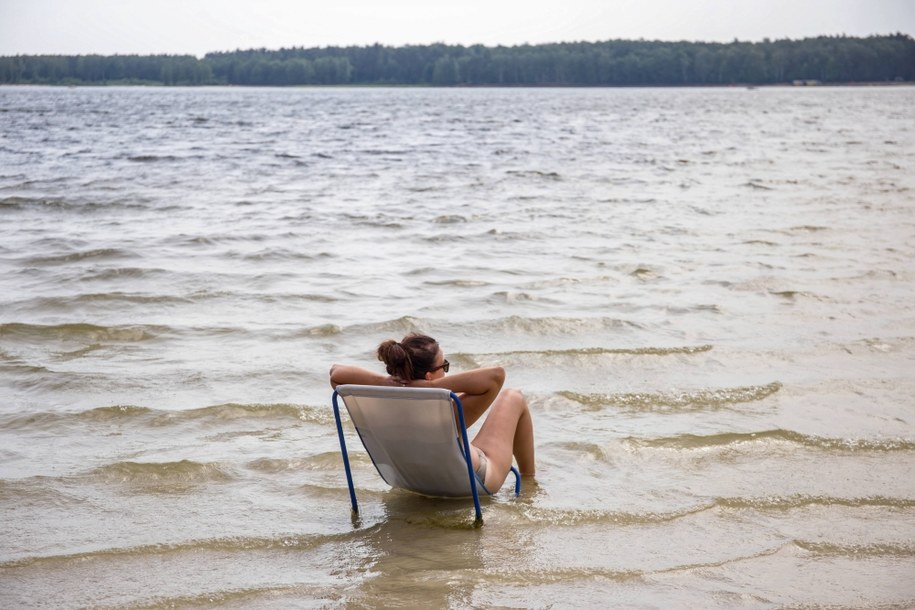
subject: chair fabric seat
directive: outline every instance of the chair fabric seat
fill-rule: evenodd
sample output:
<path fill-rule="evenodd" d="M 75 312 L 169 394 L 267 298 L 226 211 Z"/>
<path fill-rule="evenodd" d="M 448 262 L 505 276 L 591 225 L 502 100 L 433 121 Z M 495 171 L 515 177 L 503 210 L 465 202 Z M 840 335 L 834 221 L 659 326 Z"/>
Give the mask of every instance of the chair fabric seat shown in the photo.
<path fill-rule="evenodd" d="M 381 477 L 391 486 L 434 497 L 469 497 L 473 496 L 461 432 L 456 421 L 455 406 L 452 393 L 448 390 L 429 388 L 405 388 L 378 386 L 343 385 L 337 388 L 337 393 L 342 398 L 359 437 Z M 490 494 L 484 485 L 474 476 L 478 493 Z"/>

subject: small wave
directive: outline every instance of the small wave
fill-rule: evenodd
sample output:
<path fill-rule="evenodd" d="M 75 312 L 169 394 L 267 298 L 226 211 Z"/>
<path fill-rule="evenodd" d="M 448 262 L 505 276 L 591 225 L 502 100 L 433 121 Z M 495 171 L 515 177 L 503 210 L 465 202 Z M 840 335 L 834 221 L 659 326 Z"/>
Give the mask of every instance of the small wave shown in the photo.
<path fill-rule="evenodd" d="M 583 456 L 589 459 L 597 461 L 604 461 L 608 458 L 606 452 L 603 446 L 597 443 L 582 441 L 559 441 L 550 443 L 551 446 L 568 452 L 576 456 Z"/>
<path fill-rule="evenodd" d="M 219 432 L 203 437 L 206 442 L 223 442 L 232 441 L 241 438 L 255 438 L 269 441 L 279 438 L 281 433 L 275 428 L 264 428 L 255 430 L 239 430 Z"/>
<path fill-rule="evenodd" d="M 182 160 L 181 158 L 174 155 L 163 155 L 144 154 L 140 155 L 126 156 L 128 161 L 142 163 L 167 162 L 172 162 Z"/>
<path fill-rule="evenodd" d="M 520 242 L 524 241 L 541 243 L 552 238 L 549 232 L 543 231 L 529 230 L 510 231 L 494 228 L 472 236 L 476 239 L 482 239 L 486 241 L 490 241 L 494 240 L 506 242 Z M 451 240 L 462 240 L 468 237 L 463 233 L 454 232 L 441 236 L 438 240 L 442 241 Z M 504 272 L 513 275 L 523 275 L 520 271 L 512 270 L 507 270 Z"/>
<path fill-rule="evenodd" d="M 405 190 L 412 193 L 425 193 L 436 192 L 444 190 L 441 186 L 435 185 L 425 185 L 421 186 L 411 186 L 405 187 Z"/>
<path fill-rule="evenodd" d="M 567 318 L 555 317 L 533 318 L 518 316 L 467 322 L 465 326 L 481 334 L 521 334 L 526 337 L 531 335 L 538 336 L 551 335 L 556 336 L 583 335 L 609 330 L 617 330 L 621 328 L 639 328 L 638 324 L 627 320 L 611 318 Z M 408 316 L 404 316 L 399 318 L 372 323 L 353 325 L 340 330 L 341 333 L 361 335 L 381 333 L 405 334 L 411 332 L 428 332 L 441 324 L 433 320 Z"/>
<path fill-rule="evenodd" d="M 752 180 L 744 184 L 744 186 L 748 187 L 755 190 L 764 190 L 769 191 L 774 190 L 773 187 L 762 184 L 758 181 Z"/>
<path fill-rule="evenodd" d="M 555 335 L 576 334 L 582 334 L 628 327 L 638 328 L 637 324 L 630 321 L 612 318 L 568 318 L 556 317 L 530 318 L 518 316 L 513 316 L 480 323 L 476 325 L 490 331 L 509 332 L 520 332 L 526 334 L 540 335 L 547 334 Z"/>
<path fill-rule="evenodd" d="M 816 225 L 801 225 L 799 226 L 795 226 L 788 229 L 788 233 L 813 233 L 827 231 L 830 229 L 828 227 Z"/>
<path fill-rule="evenodd" d="M 154 412 L 151 408 L 129 405 L 114 405 L 112 406 L 100 407 L 74 414 L 76 418 L 92 421 L 118 421 L 126 419 L 132 419 L 143 416 L 146 416 Z"/>
<path fill-rule="evenodd" d="M 455 572 L 454 578 L 466 579 L 468 588 L 477 587 L 482 583 L 499 588 L 509 583 L 514 587 L 521 587 L 533 592 L 547 583 L 577 583 L 616 582 L 620 583 L 641 582 L 652 572 L 636 569 L 616 569 L 589 567 L 530 567 L 527 562 L 505 562 L 484 569 L 462 573 Z M 371 606 L 370 602 L 362 602 L 356 597 L 357 607 Z M 530 607 L 555 607 L 550 604 L 529 604 Z M 593 607 L 603 607 L 602 604 L 593 603 Z M 559 607 L 572 607 L 568 603 Z"/>
<path fill-rule="evenodd" d="M 192 486 L 212 482 L 226 482 L 234 478 L 229 470 L 223 465 L 212 463 L 202 463 L 190 460 L 182 460 L 174 462 L 119 462 L 100 467 L 90 472 L 90 477 L 106 483 L 124 483 L 166 492 L 171 491 L 181 492 Z"/>
<path fill-rule="evenodd" d="M 552 350 L 522 350 L 503 352 L 482 353 L 477 355 L 492 356 L 534 355 L 551 357 L 556 356 L 570 356 L 621 355 L 654 356 L 662 356 L 683 354 L 687 355 L 711 351 L 714 346 L 706 344 L 697 346 L 651 347 L 617 348 L 592 347 Z"/>
<path fill-rule="evenodd" d="M 795 300 L 799 296 L 803 296 L 807 293 L 791 290 L 784 290 L 782 291 L 770 291 L 770 294 L 784 298 L 788 300 Z"/>
<path fill-rule="evenodd" d="M 336 607 L 340 605 L 339 600 L 345 595 L 342 591 L 330 590 L 322 585 L 294 584 L 292 585 L 270 585 L 214 590 L 196 594 L 170 596 L 156 595 L 139 603 L 130 605 L 131 610 L 159 610 L 165 608 L 193 608 L 220 607 L 229 608 L 252 607 L 281 607 L 284 599 L 289 607 L 296 607 L 303 600 L 311 600 L 307 607 L 326 607 L 330 604 Z M 320 600 L 320 605 L 313 600 Z"/>
<path fill-rule="evenodd" d="M 46 506 L 58 509 L 69 506 L 84 504 L 86 500 L 84 496 L 65 492 L 52 486 L 59 480 L 43 476 L 38 476 L 25 479 L 9 480 L 0 479 L 0 503 L 8 505 L 31 506 L 29 507 Z"/>
<path fill-rule="evenodd" d="M 284 403 L 262 404 L 248 404 L 228 403 L 181 411 L 156 411 L 157 421 L 185 421 L 200 420 L 209 422 L 218 421 L 229 421 L 241 419 L 294 419 L 300 421 L 323 424 L 333 422 L 333 415 L 326 409 Z"/>
<path fill-rule="evenodd" d="M 531 523 L 555 526 L 603 525 L 629 526 L 650 525 L 675 521 L 713 510 L 744 510 L 749 509 L 773 511 L 786 511 L 813 506 L 841 506 L 855 508 L 877 507 L 898 508 L 915 508 L 915 500 L 881 497 L 849 498 L 798 495 L 789 497 L 731 498 L 717 498 L 709 502 L 697 504 L 678 510 L 660 512 L 650 511 L 629 512 L 625 511 L 611 511 L 599 509 L 582 509 L 548 508 L 525 505 L 518 512 L 519 518 Z"/>
<path fill-rule="evenodd" d="M 31 265 L 55 265 L 80 261 L 90 259 L 96 260 L 100 259 L 105 260 L 119 260 L 137 258 L 137 254 L 131 251 L 117 248 L 100 248 L 71 253 L 47 256 L 39 256 L 28 258 L 25 262 Z"/>
<path fill-rule="evenodd" d="M 17 211 L 35 207 L 49 208 L 60 207 L 70 207 L 67 203 L 61 200 L 38 198 L 33 198 L 14 196 L 0 199 L 0 210 L 5 211 Z"/>
<path fill-rule="evenodd" d="M 699 304 L 697 305 L 684 307 L 678 306 L 667 306 L 665 310 L 673 314 L 682 315 L 697 312 L 711 312 L 715 314 L 723 314 L 722 310 L 720 306 L 716 304 Z"/>
<path fill-rule="evenodd" d="M 568 391 L 558 392 L 563 397 L 581 404 L 590 410 L 600 410 L 606 407 L 617 407 L 639 411 L 687 409 L 721 408 L 736 404 L 763 400 L 781 389 L 781 383 L 774 382 L 763 386 L 750 386 L 731 388 L 713 389 L 674 393 L 630 393 L 608 394 L 585 394 Z"/>
<path fill-rule="evenodd" d="M 12 381 L 12 385 L 24 388 L 33 387 L 34 379 L 30 380 L 30 376 L 43 376 L 46 378 L 56 374 L 52 370 L 46 367 L 34 365 L 19 362 L 17 363 L 4 363 L 0 364 L 0 369 L 5 373 L 12 373 L 17 378 Z"/>
<path fill-rule="evenodd" d="M 915 451 L 915 442 L 902 439 L 847 439 L 812 436 L 788 430 L 776 429 L 759 432 L 747 433 L 726 433 L 702 436 L 689 434 L 655 439 L 626 439 L 631 445 L 654 448 L 668 448 L 689 450 L 775 441 L 795 444 L 814 449 L 847 452 L 882 452 Z"/>
<path fill-rule="evenodd" d="M 245 419 L 287 419 L 323 425 L 333 423 L 333 416 L 329 409 L 289 404 L 238 404 L 231 403 L 181 411 L 159 410 L 141 406 L 125 405 L 106 406 L 78 412 L 46 412 L 0 416 L 0 428 L 48 430 L 57 427 L 66 427 L 78 422 L 124 424 L 133 426 L 142 424 L 154 427 L 159 427 L 194 421 L 210 424 Z"/>
<path fill-rule="evenodd" d="M 87 323 L 76 323 L 52 325 L 44 325 L 20 323 L 5 323 L 0 325 L 0 337 L 28 340 L 46 340 L 50 339 L 69 340 L 78 340 L 93 343 L 104 341 L 129 342 L 148 340 L 156 337 L 156 333 L 162 331 L 161 327 L 141 326 L 100 326 Z"/>
<path fill-rule="evenodd" d="M 225 421 L 256 418 L 265 419 L 294 419 L 307 422 L 324 424 L 334 422 L 333 414 L 326 409 L 311 408 L 299 405 L 281 403 L 267 404 L 246 404 L 229 403 L 182 411 L 169 411 L 169 420 L 192 420 Z"/>
<path fill-rule="evenodd" d="M 305 252 L 282 248 L 270 248 L 252 252 L 240 252 L 235 250 L 225 253 L 224 257 L 240 260 L 261 263 L 273 261 L 280 261 L 305 262 L 318 260 L 332 257 L 331 253 L 323 252 Z"/>
<path fill-rule="evenodd" d="M 884 497 L 886 496 L 873 496 L 854 498 L 847 498 L 823 496 L 793 495 L 791 496 L 777 496 L 720 498 L 715 502 L 719 507 L 732 509 L 780 510 L 784 511 L 813 506 L 840 506 L 852 508 L 883 507 L 888 508 L 915 508 L 915 499 Z"/>
<path fill-rule="evenodd" d="M 356 224 L 372 228 L 389 229 L 400 229 L 404 228 L 403 223 L 397 220 L 391 220 L 380 217 L 362 220 L 356 222 Z"/>
<path fill-rule="evenodd" d="M 83 348 L 67 352 L 61 352 L 56 355 L 62 360 L 76 360 L 77 358 L 81 358 L 105 348 L 105 346 L 100 343 L 94 343 Z"/>
<path fill-rule="evenodd" d="M 16 356 L 0 351 L 0 369 L 20 375 L 40 374 L 51 373 L 51 369 L 44 366 L 30 363 Z"/>
<path fill-rule="evenodd" d="M 371 333 L 390 333 L 403 334 L 411 332 L 415 332 L 429 325 L 424 320 L 411 316 L 403 316 L 399 318 L 373 323 L 354 325 L 346 329 L 346 332 L 352 332 L 356 334 Z"/>
<path fill-rule="evenodd" d="M 287 471 L 316 470 L 330 470 L 338 473 L 342 465 L 342 460 L 339 451 L 331 451 L 296 459 L 276 458 L 262 458 L 248 462 L 247 467 L 260 472 L 271 473 L 279 473 Z"/>
<path fill-rule="evenodd" d="M 326 324 L 316 326 L 305 329 L 301 334 L 308 337 L 332 337 L 340 334 L 344 331 L 340 326 L 328 323 Z"/>
<path fill-rule="evenodd" d="M 35 210 L 39 212 L 51 211 L 72 212 L 106 212 L 112 210 L 145 210 L 148 206 L 134 200 L 126 201 L 115 201 L 76 200 L 42 197 L 28 197 L 14 196 L 0 199 L 0 212 L 7 211 L 24 211 Z M 81 186 L 92 187 L 95 183 L 89 183 Z M 96 187 L 97 191 L 103 187 Z"/>
<path fill-rule="evenodd" d="M 468 240 L 468 235 L 462 232 L 454 231 L 435 234 L 429 234 L 421 238 L 425 241 L 437 244 L 446 244 L 460 242 Z M 418 272 L 424 273 L 435 270 L 432 268 L 427 267 L 416 270 L 412 270 L 408 275 L 414 275 Z"/>
<path fill-rule="evenodd" d="M 558 181 L 562 179 L 561 175 L 556 172 L 548 172 L 537 170 L 509 170 L 505 173 L 511 176 L 521 178 L 530 178 L 551 180 Z"/>
<path fill-rule="evenodd" d="M 802 298 L 807 299 L 811 299 L 822 302 L 834 302 L 832 298 L 805 291 L 787 290 L 776 291 L 778 290 L 771 290 L 768 292 L 774 296 L 780 297 L 786 301 L 790 302 L 794 302 Z"/>
<path fill-rule="evenodd" d="M 903 543 L 844 544 L 812 542 L 795 539 L 794 544 L 798 547 L 815 555 L 825 557 L 841 557 L 864 558 L 881 557 L 899 557 L 910 558 L 915 557 L 915 545 Z"/>
<path fill-rule="evenodd" d="M 49 370 L 30 375 L 23 375 L 11 381 L 11 386 L 26 392 L 50 392 L 65 395 L 75 391 L 87 390 L 92 389 L 96 390 L 101 387 L 109 387 L 112 383 L 111 375 L 102 371 L 93 372 L 87 371 Z"/>
<path fill-rule="evenodd" d="M 842 282 L 845 283 L 850 282 L 874 280 L 888 281 L 911 281 L 912 277 L 908 270 L 904 271 L 897 271 L 889 269 L 872 269 L 863 273 L 849 276 L 837 276 L 829 277 L 830 281 Z"/>
<path fill-rule="evenodd" d="M 556 526 L 601 525 L 646 525 L 671 522 L 715 508 L 714 502 L 691 507 L 676 511 L 662 512 L 655 512 L 651 511 L 641 512 L 610 511 L 598 509 L 578 509 L 546 508 L 531 506 L 522 508 L 519 513 L 524 520 L 530 523 Z"/>
<path fill-rule="evenodd" d="M 358 152 L 364 154 L 374 156 L 391 156 L 398 157 L 405 156 L 409 152 L 405 150 L 387 149 L 363 149 Z"/>
<path fill-rule="evenodd" d="M 28 557 L 0 563 L 0 568 L 14 568 L 46 563 L 78 562 L 96 558 L 157 556 L 182 553 L 196 553 L 210 551 L 233 553 L 278 549 L 283 550 L 308 550 L 329 542 L 350 539 L 354 534 L 298 534 L 280 535 L 273 537 L 252 537 L 234 536 L 193 540 L 183 542 L 154 544 L 130 547 L 106 548 L 70 554 Z"/>
<path fill-rule="evenodd" d="M 157 268 L 131 267 L 118 267 L 114 268 L 96 269 L 82 273 L 79 280 L 86 283 L 103 282 L 121 282 L 125 279 L 150 279 L 154 277 L 168 277 L 173 281 L 174 273 L 165 269 Z"/>
<path fill-rule="evenodd" d="M 463 216 L 459 215 L 443 215 L 435 218 L 433 222 L 437 224 L 459 224 L 468 222 L 467 218 Z"/>
<path fill-rule="evenodd" d="M 480 280 L 468 279 L 449 279 L 451 280 L 431 281 L 426 281 L 425 284 L 435 286 L 452 286 L 465 288 L 466 287 L 484 287 L 490 285 L 490 282 Z"/>
<path fill-rule="evenodd" d="M 520 291 L 497 291 L 491 295 L 489 300 L 492 301 L 509 304 L 523 302 L 532 302 L 536 301 L 541 302 L 546 300 L 531 293 Z"/>
<path fill-rule="evenodd" d="M 72 413 L 44 412 L 8 415 L 0 417 L 0 428 L 12 430 L 47 430 L 62 426 L 66 426 L 80 419 L 106 421 L 111 421 L 120 417 L 126 417 L 122 413 L 131 418 L 136 417 L 136 412 L 131 410 L 142 408 L 120 407 L 107 407 L 84 412 Z M 109 413 L 116 414 L 109 417 Z"/>
<path fill-rule="evenodd" d="M 71 311 L 74 304 L 94 304 L 110 302 L 115 303 L 127 303 L 147 305 L 161 304 L 166 305 L 194 303 L 191 299 L 177 296 L 128 293 L 115 291 L 106 293 L 86 293 L 67 296 L 45 297 L 39 297 L 21 301 L 23 306 L 33 310 L 51 309 L 56 310 Z"/>
<path fill-rule="evenodd" d="M 662 277 L 658 271 L 648 267 L 641 266 L 629 272 L 629 275 L 645 281 L 658 279 Z"/>

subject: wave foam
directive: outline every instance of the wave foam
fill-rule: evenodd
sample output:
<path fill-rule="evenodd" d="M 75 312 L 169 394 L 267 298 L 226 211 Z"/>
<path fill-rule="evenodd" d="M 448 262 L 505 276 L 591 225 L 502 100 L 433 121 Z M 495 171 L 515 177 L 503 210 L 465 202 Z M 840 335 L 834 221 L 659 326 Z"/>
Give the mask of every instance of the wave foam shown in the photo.
<path fill-rule="evenodd" d="M 46 340 L 50 339 L 69 340 L 77 340 L 92 343 L 103 341 L 132 342 L 153 339 L 162 328 L 150 326 L 102 326 L 86 323 L 74 323 L 50 325 L 19 323 L 0 323 L 0 337 L 28 340 Z"/>
<path fill-rule="evenodd" d="M 587 394 L 565 391 L 558 393 L 563 397 L 578 403 L 591 410 L 600 410 L 607 407 L 616 407 L 638 411 L 721 408 L 736 404 L 763 400 L 781 390 L 782 384 L 778 382 L 760 386 L 748 386 L 732 388 L 706 389 L 674 393 L 614 393 Z"/>
<path fill-rule="evenodd" d="M 878 452 L 915 451 L 915 442 L 903 439 L 853 439 L 835 438 L 807 435 L 789 430 L 776 429 L 758 432 L 740 433 L 725 433 L 702 436 L 689 434 L 655 439 L 626 439 L 633 445 L 652 448 L 666 448 L 687 450 L 700 449 L 756 443 L 785 442 L 813 449 L 842 452 Z"/>

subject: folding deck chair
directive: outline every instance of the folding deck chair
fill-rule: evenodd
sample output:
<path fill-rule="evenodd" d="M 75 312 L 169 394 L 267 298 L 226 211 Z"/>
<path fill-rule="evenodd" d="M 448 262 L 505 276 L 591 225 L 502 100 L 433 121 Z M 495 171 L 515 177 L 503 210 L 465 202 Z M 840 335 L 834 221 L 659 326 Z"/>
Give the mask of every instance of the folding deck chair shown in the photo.
<path fill-rule="evenodd" d="M 475 509 L 475 525 L 483 524 L 479 493 L 493 495 L 473 471 L 463 409 L 459 397 L 446 389 L 353 385 L 338 385 L 333 395 L 333 407 L 353 512 L 358 515 L 358 508 L 338 404 L 338 396 L 342 399 L 357 432 L 382 479 L 391 486 L 431 497 L 462 498 L 472 496 Z M 520 493 L 521 482 L 518 470 L 512 465 L 511 470 L 515 476 L 515 496 Z"/>

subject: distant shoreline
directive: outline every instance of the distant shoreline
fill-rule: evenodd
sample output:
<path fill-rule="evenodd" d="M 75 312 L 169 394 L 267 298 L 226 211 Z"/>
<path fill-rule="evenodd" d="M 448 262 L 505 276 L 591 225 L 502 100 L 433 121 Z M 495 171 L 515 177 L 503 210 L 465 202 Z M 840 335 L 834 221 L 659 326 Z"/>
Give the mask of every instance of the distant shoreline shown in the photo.
<path fill-rule="evenodd" d="M 540 87 L 646 87 L 816 85 L 869 86 L 915 82 L 915 38 L 901 34 L 860 38 L 837 36 L 756 42 L 707 43 L 622 40 L 495 47 L 450 45 L 296 48 L 273 50 L 257 49 L 208 54 L 202 58 L 186 55 L 80 55 L 0 56 L 0 84 L 205 86 L 212 85 L 262 86 L 329 86 Z"/>
<path fill-rule="evenodd" d="M 712 84 L 650 85 L 577 85 L 573 84 L 499 85 L 488 84 L 478 85 L 453 85 L 447 86 L 423 84 L 365 84 L 359 83 L 339 84 L 265 85 L 211 84 L 182 84 L 176 85 L 159 82 L 110 82 L 70 83 L 0 83 L 0 88 L 83 88 L 87 89 L 122 88 L 214 89 L 219 88 L 253 89 L 264 88 L 291 89 L 494 89 L 684 89 L 770 89 L 775 88 L 796 89 L 859 88 L 890 88 L 915 86 L 915 81 L 835 82 L 801 85 L 788 83 L 743 84 L 743 83 L 719 85 Z"/>

